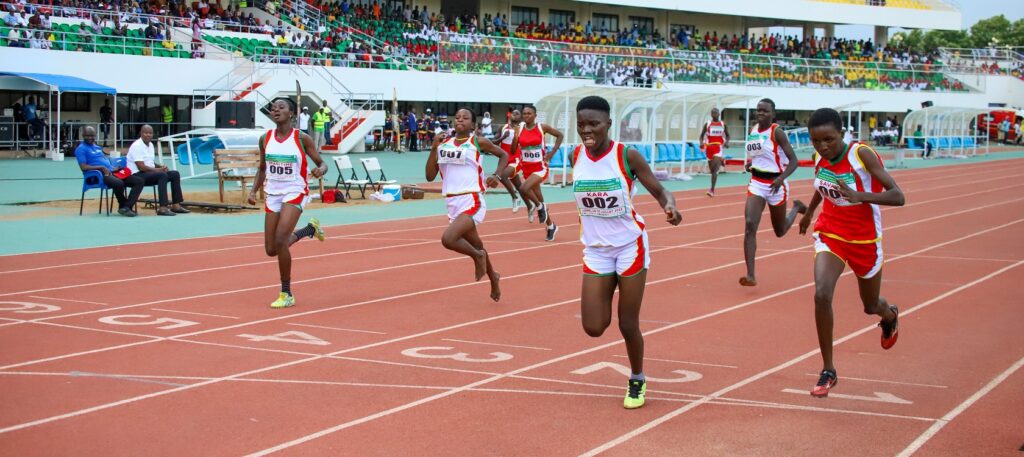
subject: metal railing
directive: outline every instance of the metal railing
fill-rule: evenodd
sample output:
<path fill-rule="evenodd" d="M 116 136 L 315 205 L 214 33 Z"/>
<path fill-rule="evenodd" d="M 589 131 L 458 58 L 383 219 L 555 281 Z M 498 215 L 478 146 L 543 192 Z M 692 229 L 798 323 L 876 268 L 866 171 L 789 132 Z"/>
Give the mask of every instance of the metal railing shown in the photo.
<path fill-rule="evenodd" d="M 972 89 L 958 81 L 948 79 L 938 66 L 915 64 L 900 64 L 869 61 L 848 61 L 768 56 L 752 54 L 602 46 L 578 45 L 546 41 L 449 34 L 443 35 L 439 46 L 439 71 L 456 73 L 477 73 L 594 79 L 600 84 L 623 85 L 637 85 L 637 71 L 646 72 L 644 86 L 654 82 L 701 83 L 843 89 L 949 91 L 968 91 Z"/>
<path fill-rule="evenodd" d="M 113 10 L 100 10 L 94 9 L 33 3 L 29 3 L 25 5 L 26 11 L 33 11 L 37 9 L 47 9 L 51 11 L 50 17 L 85 19 L 100 18 L 104 25 L 109 22 L 108 26 L 112 26 L 115 18 L 119 19 L 121 24 L 125 25 L 136 24 L 149 24 L 155 21 L 168 26 L 174 27 L 191 28 L 192 18 L 169 15 L 159 15 Z M 204 30 L 216 29 L 252 33 L 264 33 L 261 26 L 250 26 L 228 21 L 215 21 L 204 19 L 197 19 Z M 9 2 L 0 2 L 0 6 L 6 11 L 16 10 L 21 4 Z"/>
<path fill-rule="evenodd" d="M 177 47 L 181 44 L 168 39 L 163 40 L 96 34 L 88 31 L 66 32 L 15 27 L 7 27 L 7 29 L 16 31 L 23 37 L 18 40 L 19 47 L 55 50 L 90 52 L 121 51 L 118 54 L 134 54 L 163 57 L 186 58 L 193 58 L 193 49 L 185 46 Z M 14 46 L 8 34 L 2 37 L 8 41 L 7 46 Z"/>

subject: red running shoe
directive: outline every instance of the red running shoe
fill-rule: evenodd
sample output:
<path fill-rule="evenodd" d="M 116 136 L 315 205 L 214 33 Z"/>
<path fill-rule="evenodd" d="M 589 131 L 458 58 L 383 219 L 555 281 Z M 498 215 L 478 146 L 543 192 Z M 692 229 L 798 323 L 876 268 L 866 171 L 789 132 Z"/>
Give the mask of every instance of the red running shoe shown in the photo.
<path fill-rule="evenodd" d="M 812 396 L 821 398 L 822 397 L 827 397 L 830 389 L 836 385 L 838 381 L 837 375 L 835 371 L 826 369 L 822 371 L 818 381 L 814 388 L 810 392 Z"/>
<path fill-rule="evenodd" d="M 898 316 L 899 312 L 897 307 L 893 305 L 888 306 L 895 316 L 891 322 L 887 323 L 883 321 L 877 325 L 882 328 L 881 343 L 881 348 L 888 350 L 896 344 L 898 337 Z"/>

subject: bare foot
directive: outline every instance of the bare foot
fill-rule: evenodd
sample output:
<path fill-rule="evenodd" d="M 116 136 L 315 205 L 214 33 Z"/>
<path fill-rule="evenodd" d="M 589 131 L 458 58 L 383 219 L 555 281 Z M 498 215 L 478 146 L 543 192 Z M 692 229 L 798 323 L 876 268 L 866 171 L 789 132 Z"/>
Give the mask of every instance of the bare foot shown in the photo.
<path fill-rule="evenodd" d="M 793 204 L 793 208 L 795 209 L 798 214 L 805 214 L 807 210 L 807 206 L 802 201 L 798 200 L 794 200 Z"/>
<path fill-rule="evenodd" d="M 756 279 L 745 276 L 739 279 L 739 281 L 740 285 L 748 287 L 752 287 L 757 285 L 757 283 Z"/>
<path fill-rule="evenodd" d="M 487 256 L 487 252 L 481 248 L 482 255 L 478 258 L 474 258 L 475 268 L 475 280 L 478 281 L 486 274 Z"/>
<path fill-rule="evenodd" d="M 490 297 L 497 303 L 500 299 L 501 295 L 501 291 L 499 286 L 500 274 L 492 271 L 488 276 L 490 280 L 491 286 L 491 290 Z"/>

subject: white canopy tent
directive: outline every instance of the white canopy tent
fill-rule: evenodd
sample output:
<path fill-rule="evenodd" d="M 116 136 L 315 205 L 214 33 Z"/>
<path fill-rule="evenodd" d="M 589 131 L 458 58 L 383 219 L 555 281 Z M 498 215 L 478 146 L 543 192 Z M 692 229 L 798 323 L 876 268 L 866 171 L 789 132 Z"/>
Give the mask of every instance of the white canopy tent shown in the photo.
<path fill-rule="evenodd" d="M 680 92 L 663 89 L 650 89 L 588 85 L 551 94 L 542 98 L 535 104 L 540 120 L 562 131 L 565 135 L 564 145 L 578 144 L 580 140 L 576 128 L 575 104 L 585 96 L 598 95 L 608 100 L 611 110 L 612 126 L 608 136 L 624 143 L 650 145 L 652 163 L 664 162 L 658 158 L 658 149 L 655 145 L 661 143 L 682 144 L 684 152 L 679 163 L 682 172 L 686 164 L 685 144 L 697 140 L 704 123 L 713 107 L 724 109 L 728 106 L 755 98 L 747 95 L 729 94 Z M 558 162 L 562 165 L 562 184 L 566 184 L 568 161 L 564 155 L 570 148 L 565 148 L 558 154 L 564 154 Z"/>
<path fill-rule="evenodd" d="M 978 154 L 981 140 L 986 139 L 984 132 L 979 132 L 976 120 L 979 115 L 987 113 L 987 109 L 960 107 L 934 106 L 910 112 L 903 121 L 903 135 L 909 150 L 923 150 L 929 142 L 936 157 L 951 157 L 964 158 Z M 988 141 L 985 141 L 984 154 L 988 154 Z M 920 126 L 921 135 L 914 134 Z M 897 163 L 901 162 L 903 157 L 897 157 Z"/>

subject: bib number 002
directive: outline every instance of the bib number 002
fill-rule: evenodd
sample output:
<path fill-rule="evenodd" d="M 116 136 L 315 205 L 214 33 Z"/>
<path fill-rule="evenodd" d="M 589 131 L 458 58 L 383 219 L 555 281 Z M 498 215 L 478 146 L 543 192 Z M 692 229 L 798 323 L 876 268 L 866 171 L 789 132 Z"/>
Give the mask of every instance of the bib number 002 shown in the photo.
<path fill-rule="evenodd" d="M 593 208 L 608 209 L 618 208 L 618 197 L 614 196 L 608 196 L 606 197 L 584 197 L 580 198 L 580 203 L 587 209 Z"/>

